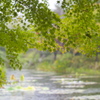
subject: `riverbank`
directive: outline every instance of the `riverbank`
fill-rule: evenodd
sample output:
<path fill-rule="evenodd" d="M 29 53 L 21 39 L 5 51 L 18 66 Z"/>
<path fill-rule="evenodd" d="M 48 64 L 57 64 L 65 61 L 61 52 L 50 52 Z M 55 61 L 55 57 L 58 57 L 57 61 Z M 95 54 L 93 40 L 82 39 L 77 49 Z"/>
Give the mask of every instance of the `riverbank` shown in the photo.
<path fill-rule="evenodd" d="M 67 54 L 59 55 L 58 56 L 56 61 L 52 61 L 49 59 L 50 60 L 45 60 L 38 64 L 36 68 L 37 68 L 37 70 L 47 71 L 50 72 L 54 72 L 66 74 L 77 74 L 75 75 L 84 74 L 95 75 L 99 74 L 100 76 L 100 62 L 96 62 L 95 60 L 95 56 L 90 58 L 82 55 L 73 56 L 71 53 L 65 53 Z"/>

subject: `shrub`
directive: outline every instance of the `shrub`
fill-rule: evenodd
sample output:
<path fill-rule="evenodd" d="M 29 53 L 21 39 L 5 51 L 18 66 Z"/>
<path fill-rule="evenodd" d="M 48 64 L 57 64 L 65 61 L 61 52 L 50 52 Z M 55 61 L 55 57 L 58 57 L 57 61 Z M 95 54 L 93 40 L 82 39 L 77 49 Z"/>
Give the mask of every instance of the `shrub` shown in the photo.
<path fill-rule="evenodd" d="M 6 85 L 6 73 L 5 68 L 0 66 L 0 89 L 5 83 Z"/>

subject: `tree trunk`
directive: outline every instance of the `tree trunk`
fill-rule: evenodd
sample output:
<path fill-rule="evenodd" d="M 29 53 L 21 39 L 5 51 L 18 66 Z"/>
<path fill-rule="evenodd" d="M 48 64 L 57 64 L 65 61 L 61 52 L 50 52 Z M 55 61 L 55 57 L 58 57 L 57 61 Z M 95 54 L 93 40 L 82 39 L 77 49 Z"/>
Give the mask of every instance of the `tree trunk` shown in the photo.
<path fill-rule="evenodd" d="M 55 51 L 54 54 L 54 62 L 57 58 L 57 51 Z"/>
<path fill-rule="evenodd" d="M 95 61 L 98 62 L 99 60 L 98 53 L 96 53 L 96 57 Z"/>

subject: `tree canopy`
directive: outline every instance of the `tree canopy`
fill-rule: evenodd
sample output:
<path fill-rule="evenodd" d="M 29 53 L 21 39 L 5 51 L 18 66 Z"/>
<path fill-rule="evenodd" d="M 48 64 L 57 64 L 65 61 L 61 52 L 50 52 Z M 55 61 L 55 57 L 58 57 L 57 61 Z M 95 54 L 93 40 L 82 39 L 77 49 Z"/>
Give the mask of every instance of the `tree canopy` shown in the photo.
<path fill-rule="evenodd" d="M 4 47 L 5 48 L 7 53 L 7 57 L 9 60 L 10 65 L 14 68 L 18 68 L 21 69 L 21 65 L 18 60 L 17 57 L 20 52 L 25 52 L 27 49 L 32 48 L 36 48 L 40 50 L 48 50 L 52 52 L 58 50 L 64 53 L 65 52 L 71 49 L 78 49 L 78 51 L 84 54 L 89 55 L 95 54 L 96 52 L 100 52 L 100 7 L 99 0 L 57 0 L 57 4 L 60 4 L 62 9 L 63 9 L 64 13 L 63 15 L 59 15 L 50 10 L 48 6 L 48 0 L 42 0 L 41 2 L 38 0 L 0 0 L 0 46 Z M 3 62 L 3 58 L 0 58 L 0 61 Z M 21 17 L 19 16 L 22 15 Z"/>

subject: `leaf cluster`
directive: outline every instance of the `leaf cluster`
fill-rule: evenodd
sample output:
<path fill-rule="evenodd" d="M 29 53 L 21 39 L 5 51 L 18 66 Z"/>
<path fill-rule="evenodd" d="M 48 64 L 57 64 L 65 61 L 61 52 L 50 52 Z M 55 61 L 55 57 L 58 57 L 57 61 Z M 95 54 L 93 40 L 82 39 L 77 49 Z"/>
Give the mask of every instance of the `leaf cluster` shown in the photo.
<path fill-rule="evenodd" d="M 42 2 L 39 2 L 39 0 L 1 0 L 0 3 L 0 46 L 4 47 L 6 48 L 7 56 L 9 60 L 10 65 L 15 69 L 17 68 L 21 69 L 22 67 L 17 58 L 19 53 L 27 51 L 30 48 L 36 48 L 40 50 L 48 50 L 52 52 L 56 51 L 57 50 L 61 51 L 63 53 L 73 48 L 74 49 L 78 48 L 77 49 L 84 54 L 91 55 L 97 53 L 95 52 L 100 52 L 99 48 L 100 46 L 100 40 L 99 42 L 100 37 L 99 32 L 100 34 L 100 19 L 99 15 L 100 11 L 100 5 L 96 3 L 99 0 L 64 0 L 61 2 L 58 0 L 57 3 L 61 3 L 61 6 L 64 12 L 65 13 L 61 16 L 55 13 L 48 8 L 48 4 L 47 0 L 43 0 Z M 17 27 L 10 28 L 8 27 L 14 19 L 18 19 L 19 13 L 23 14 L 22 19 L 16 20 L 16 23 L 19 22 L 19 24 L 14 26 L 16 26 Z"/>

